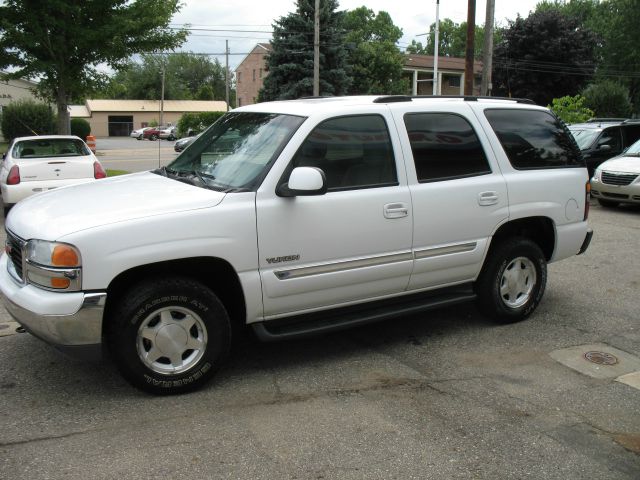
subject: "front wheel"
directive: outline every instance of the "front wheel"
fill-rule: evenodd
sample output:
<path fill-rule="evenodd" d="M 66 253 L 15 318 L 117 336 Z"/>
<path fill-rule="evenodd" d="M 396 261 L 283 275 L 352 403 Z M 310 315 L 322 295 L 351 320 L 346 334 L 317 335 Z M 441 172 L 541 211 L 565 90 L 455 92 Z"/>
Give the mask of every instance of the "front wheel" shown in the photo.
<path fill-rule="evenodd" d="M 158 137 L 156 136 L 158 135 L 152 134 L 149 138 L 150 141 L 154 141 L 157 140 Z"/>
<path fill-rule="evenodd" d="M 187 278 L 174 278 L 140 283 L 132 287 L 118 305 L 110 318 L 108 337 L 109 347 L 116 364 L 123 375 L 132 385 L 153 394 L 170 394 L 187 392 L 198 388 L 208 381 L 218 369 L 229 351 L 231 340 L 230 320 L 222 303 L 214 293 L 202 284 Z"/>
<path fill-rule="evenodd" d="M 513 238 L 493 247 L 489 253 L 482 271 L 476 283 L 477 302 L 482 313 L 499 323 L 511 323 L 526 319 L 537 307 L 543 295 L 545 289 L 547 276 L 547 267 L 546 260 L 539 246 L 532 241 L 525 238 Z"/>

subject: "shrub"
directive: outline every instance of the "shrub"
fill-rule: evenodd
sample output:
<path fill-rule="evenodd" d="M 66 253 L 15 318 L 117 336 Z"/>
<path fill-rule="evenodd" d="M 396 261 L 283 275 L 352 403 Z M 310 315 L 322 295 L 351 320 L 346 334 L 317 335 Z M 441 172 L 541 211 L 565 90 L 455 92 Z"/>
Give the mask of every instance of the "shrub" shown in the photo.
<path fill-rule="evenodd" d="M 199 113 L 187 113 L 183 114 L 177 124 L 178 134 L 181 137 L 188 136 L 189 133 L 194 134 L 200 133 L 218 120 L 226 112 L 203 112 Z"/>
<path fill-rule="evenodd" d="M 560 118 L 567 124 L 578 123 L 584 122 L 595 116 L 594 112 L 591 109 L 584 107 L 585 98 L 580 95 L 576 95 L 575 97 L 570 96 L 566 96 L 559 98 L 552 99 L 552 105 L 548 107 Z"/>
<path fill-rule="evenodd" d="M 589 85 L 588 85 L 582 93 L 585 98 L 585 106 L 595 111 L 596 117 L 628 117 L 632 111 L 632 106 L 630 101 L 628 88 L 612 80 L 603 80 Z"/>
<path fill-rule="evenodd" d="M 16 137 L 25 136 L 52 134 L 56 133 L 56 121 L 54 113 L 50 106 L 30 100 L 22 100 L 11 103 L 3 108 L 0 128 L 1 128 L 4 138 L 9 141 Z"/>
<path fill-rule="evenodd" d="M 90 126 L 89 122 L 81 118 L 73 118 L 70 122 L 70 126 L 71 134 L 75 135 L 84 140 L 86 140 L 86 137 L 90 134 L 91 130 L 91 126 Z"/>

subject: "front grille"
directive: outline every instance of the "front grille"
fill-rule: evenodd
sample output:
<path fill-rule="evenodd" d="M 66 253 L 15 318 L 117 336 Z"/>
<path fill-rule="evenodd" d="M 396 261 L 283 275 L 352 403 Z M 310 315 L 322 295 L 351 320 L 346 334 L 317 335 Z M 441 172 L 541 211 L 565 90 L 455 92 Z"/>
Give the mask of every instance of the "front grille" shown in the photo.
<path fill-rule="evenodd" d="M 603 184 L 616 185 L 628 185 L 634 181 L 638 176 L 637 174 L 625 174 L 609 172 L 603 171 L 601 177 Z"/>
<path fill-rule="evenodd" d="M 625 194 L 613 193 L 607 192 L 603 192 L 603 196 L 605 196 L 611 198 L 619 199 L 623 200 L 624 199 L 628 199 L 629 196 Z"/>
<path fill-rule="evenodd" d="M 23 251 L 25 242 L 11 233 L 12 232 L 7 231 L 7 237 L 6 244 L 8 248 L 7 251 L 9 258 L 12 263 L 18 276 L 21 281 L 24 281 L 23 270 Z"/>

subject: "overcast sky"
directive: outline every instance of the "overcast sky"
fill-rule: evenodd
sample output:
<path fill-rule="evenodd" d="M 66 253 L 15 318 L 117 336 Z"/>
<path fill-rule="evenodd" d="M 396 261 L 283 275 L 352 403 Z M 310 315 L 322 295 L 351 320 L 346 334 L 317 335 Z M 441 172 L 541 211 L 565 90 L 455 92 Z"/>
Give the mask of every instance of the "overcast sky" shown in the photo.
<path fill-rule="evenodd" d="M 200 28 L 217 31 L 193 31 L 188 40 L 180 50 L 201 53 L 221 54 L 217 57 L 224 64 L 225 39 L 229 41 L 230 56 L 229 63 L 233 70 L 256 43 L 269 41 L 271 26 L 274 20 L 295 10 L 295 0 L 185 0 L 182 9 L 173 19 L 174 27 L 190 23 L 192 28 Z M 364 5 L 376 12 L 383 10 L 389 13 L 395 25 L 401 28 L 404 34 L 399 45 L 403 49 L 414 39 L 424 42 L 424 38 L 415 36 L 427 32 L 431 23 L 435 22 L 436 8 L 436 0 L 423 0 L 419 2 L 378 0 L 339 0 L 341 10 L 351 10 Z M 508 19 L 515 19 L 517 15 L 526 17 L 540 0 L 495 0 L 495 20 L 500 25 L 506 25 Z M 456 22 L 466 21 L 468 0 L 440 0 L 440 19 L 450 18 Z M 486 12 L 486 0 L 477 0 L 476 5 L 476 24 L 484 24 Z"/>

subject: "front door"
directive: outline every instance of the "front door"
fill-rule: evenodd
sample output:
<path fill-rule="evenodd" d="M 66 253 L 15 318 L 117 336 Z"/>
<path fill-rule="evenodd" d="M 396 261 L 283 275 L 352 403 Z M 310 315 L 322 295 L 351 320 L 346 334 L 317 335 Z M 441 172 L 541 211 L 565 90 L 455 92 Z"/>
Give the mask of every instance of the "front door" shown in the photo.
<path fill-rule="evenodd" d="M 398 170 L 396 160 L 402 162 L 397 142 L 390 137 L 387 125 L 390 119 L 378 114 L 365 114 L 327 119 L 312 130 L 293 157 L 283 176 L 285 182 L 292 169 L 299 166 L 319 167 L 325 174 L 329 192 L 323 195 L 286 198 L 278 197 L 273 189 L 257 191 L 258 244 L 265 318 L 275 318 L 305 311 L 355 303 L 362 300 L 394 294 L 406 290 L 413 263 L 411 250 L 412 222 L 411 200 L 403 168 Z"/>

